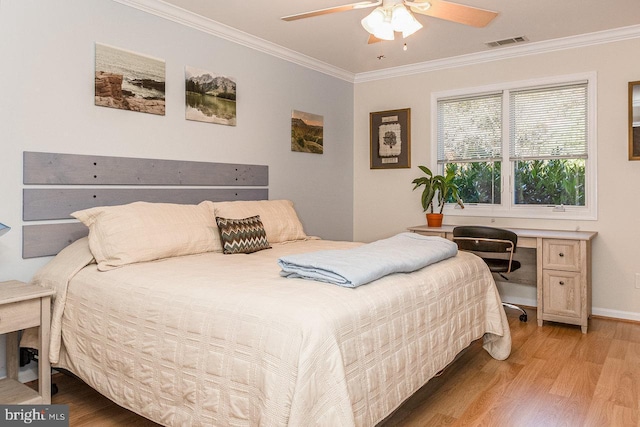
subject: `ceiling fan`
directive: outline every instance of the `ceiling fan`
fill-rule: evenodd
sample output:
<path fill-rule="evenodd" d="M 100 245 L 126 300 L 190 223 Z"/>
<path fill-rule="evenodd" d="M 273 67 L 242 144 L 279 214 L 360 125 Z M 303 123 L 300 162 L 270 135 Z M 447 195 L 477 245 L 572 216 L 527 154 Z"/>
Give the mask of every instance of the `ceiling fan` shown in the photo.
<path fill-rule="evenodd" d="M 282 20 L 291 21 L 339 12 L 375 7 L 374 11 L 361 20 L 361 24 L 370 34 L 369 43 L 374 43 L 383 40 L 394 40 L 394 32 L 401 32 L 403 37 L 407 37 L 423 27 L 409 11 L 407 7 L 414 13 L 438 18 L 476 27 L 484 27 L 498 14 L 497 12 L 449 2 L 444 0 L 370 0 L 281 17 Z"/>

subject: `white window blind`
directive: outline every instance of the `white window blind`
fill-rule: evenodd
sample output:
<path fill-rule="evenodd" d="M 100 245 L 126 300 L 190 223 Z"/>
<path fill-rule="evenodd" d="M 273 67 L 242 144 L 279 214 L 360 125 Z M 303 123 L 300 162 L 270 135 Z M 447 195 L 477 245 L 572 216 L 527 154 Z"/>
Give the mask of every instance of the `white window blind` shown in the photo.
<path fill-rule="evenodd" d="M 510 160 L 540 160 L 556 158 L 587 158 L 588 151 L 587 118 L 588 110 L 587 99 L 587 82 L 577 84 L 539 89 L 512 91 L 510 95 Z"/>
<path fill-rule="evenodd" d="M 502 93 L 495 93 L 477 96 L 453 99 L 438 100 L 438 163 L 458 163 L 474 161 L 500 161 L 502 154 Z"/>

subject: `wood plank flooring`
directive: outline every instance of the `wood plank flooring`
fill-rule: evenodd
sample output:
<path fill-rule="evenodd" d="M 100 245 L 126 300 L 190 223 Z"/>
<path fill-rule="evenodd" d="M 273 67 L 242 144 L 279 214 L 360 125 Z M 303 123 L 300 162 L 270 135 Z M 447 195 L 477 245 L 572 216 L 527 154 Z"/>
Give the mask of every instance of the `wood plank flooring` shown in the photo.
<path fill-rule="evenodd" d="M 508 313 L 513 342 L 511 356 L 505 361 L 495 361 L 482 348 L 480 342 L 475 342 L 440 376 L 433 379 L 406 402 L 378 427 L 471 426 L 502 426 L 633 427 L 640 427 L 640 324 L 596 318 L 591 320 L 588 334 L 582 334 L 579 327 L 545 322 L 544 327 L 538 327 L 534 310 L 529 310 L 529 322 L 519 322 L 516 313 Z M 53 379 L 61 391 L 53 397 L 53 403 L 70 405 L 70 427 L 96 426 L 154 426 L 158 425 L 116 405 L 76 379 L 62 374 L 56 374 Z"/>

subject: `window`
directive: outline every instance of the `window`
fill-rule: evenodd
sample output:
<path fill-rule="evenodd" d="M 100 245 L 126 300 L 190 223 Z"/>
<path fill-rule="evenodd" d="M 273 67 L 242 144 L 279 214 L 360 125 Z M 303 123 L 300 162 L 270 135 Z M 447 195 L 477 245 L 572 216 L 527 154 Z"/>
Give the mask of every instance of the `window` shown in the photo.
<path fill-rule="evenodd" d="M 447 212 L 455 214 L 539 218 L 596 219 L 595 120 L 595 75 L 589 74 L 546 81 L 528 82 L 501 87 L 486 87 L 473 91 L 434 94 L 432 98 L 435 116 L 437 170 L 441 173 L 454 171 L 465 211 L 454 210 L 452 205 L 447 207 Z"/>
<path fill-rule="evenodd" d="M 501 200 L 502 123 L 502 95 L 498 93 L 485 95 L 438 100 L 438 170 L 453 170 L 456 174 L 456 183 L 459 187 L 461 199 L 467 203 L 479 203 L 500 204 Z"/>

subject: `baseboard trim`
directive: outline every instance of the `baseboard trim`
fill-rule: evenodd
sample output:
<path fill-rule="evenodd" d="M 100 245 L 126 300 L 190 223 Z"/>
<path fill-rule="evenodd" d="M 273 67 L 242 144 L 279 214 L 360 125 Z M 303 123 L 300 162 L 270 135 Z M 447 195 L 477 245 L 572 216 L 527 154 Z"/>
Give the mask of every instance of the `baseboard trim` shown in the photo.
<path fill-rule="evenodd" d="M 592 316 L 606 319 L 627 321 L 636 322 L 640 322 L 640 313 L 594 307 L 592 307 Z M 504 302 L 535 309 L 537 306 L 537 301 L 527 298 L 522 298 L 509 296 L 509 297 L 503 299 Z"/>
<path fill-rule="evenodd" d="M 618 310 L 605 309 L 601 308 L 592 308 L 592 315 L 599 318 L 605 318 L 615 320 L 621 320 L 635 322 L 640 322 L 640 313 L 622 311 Z"/>

